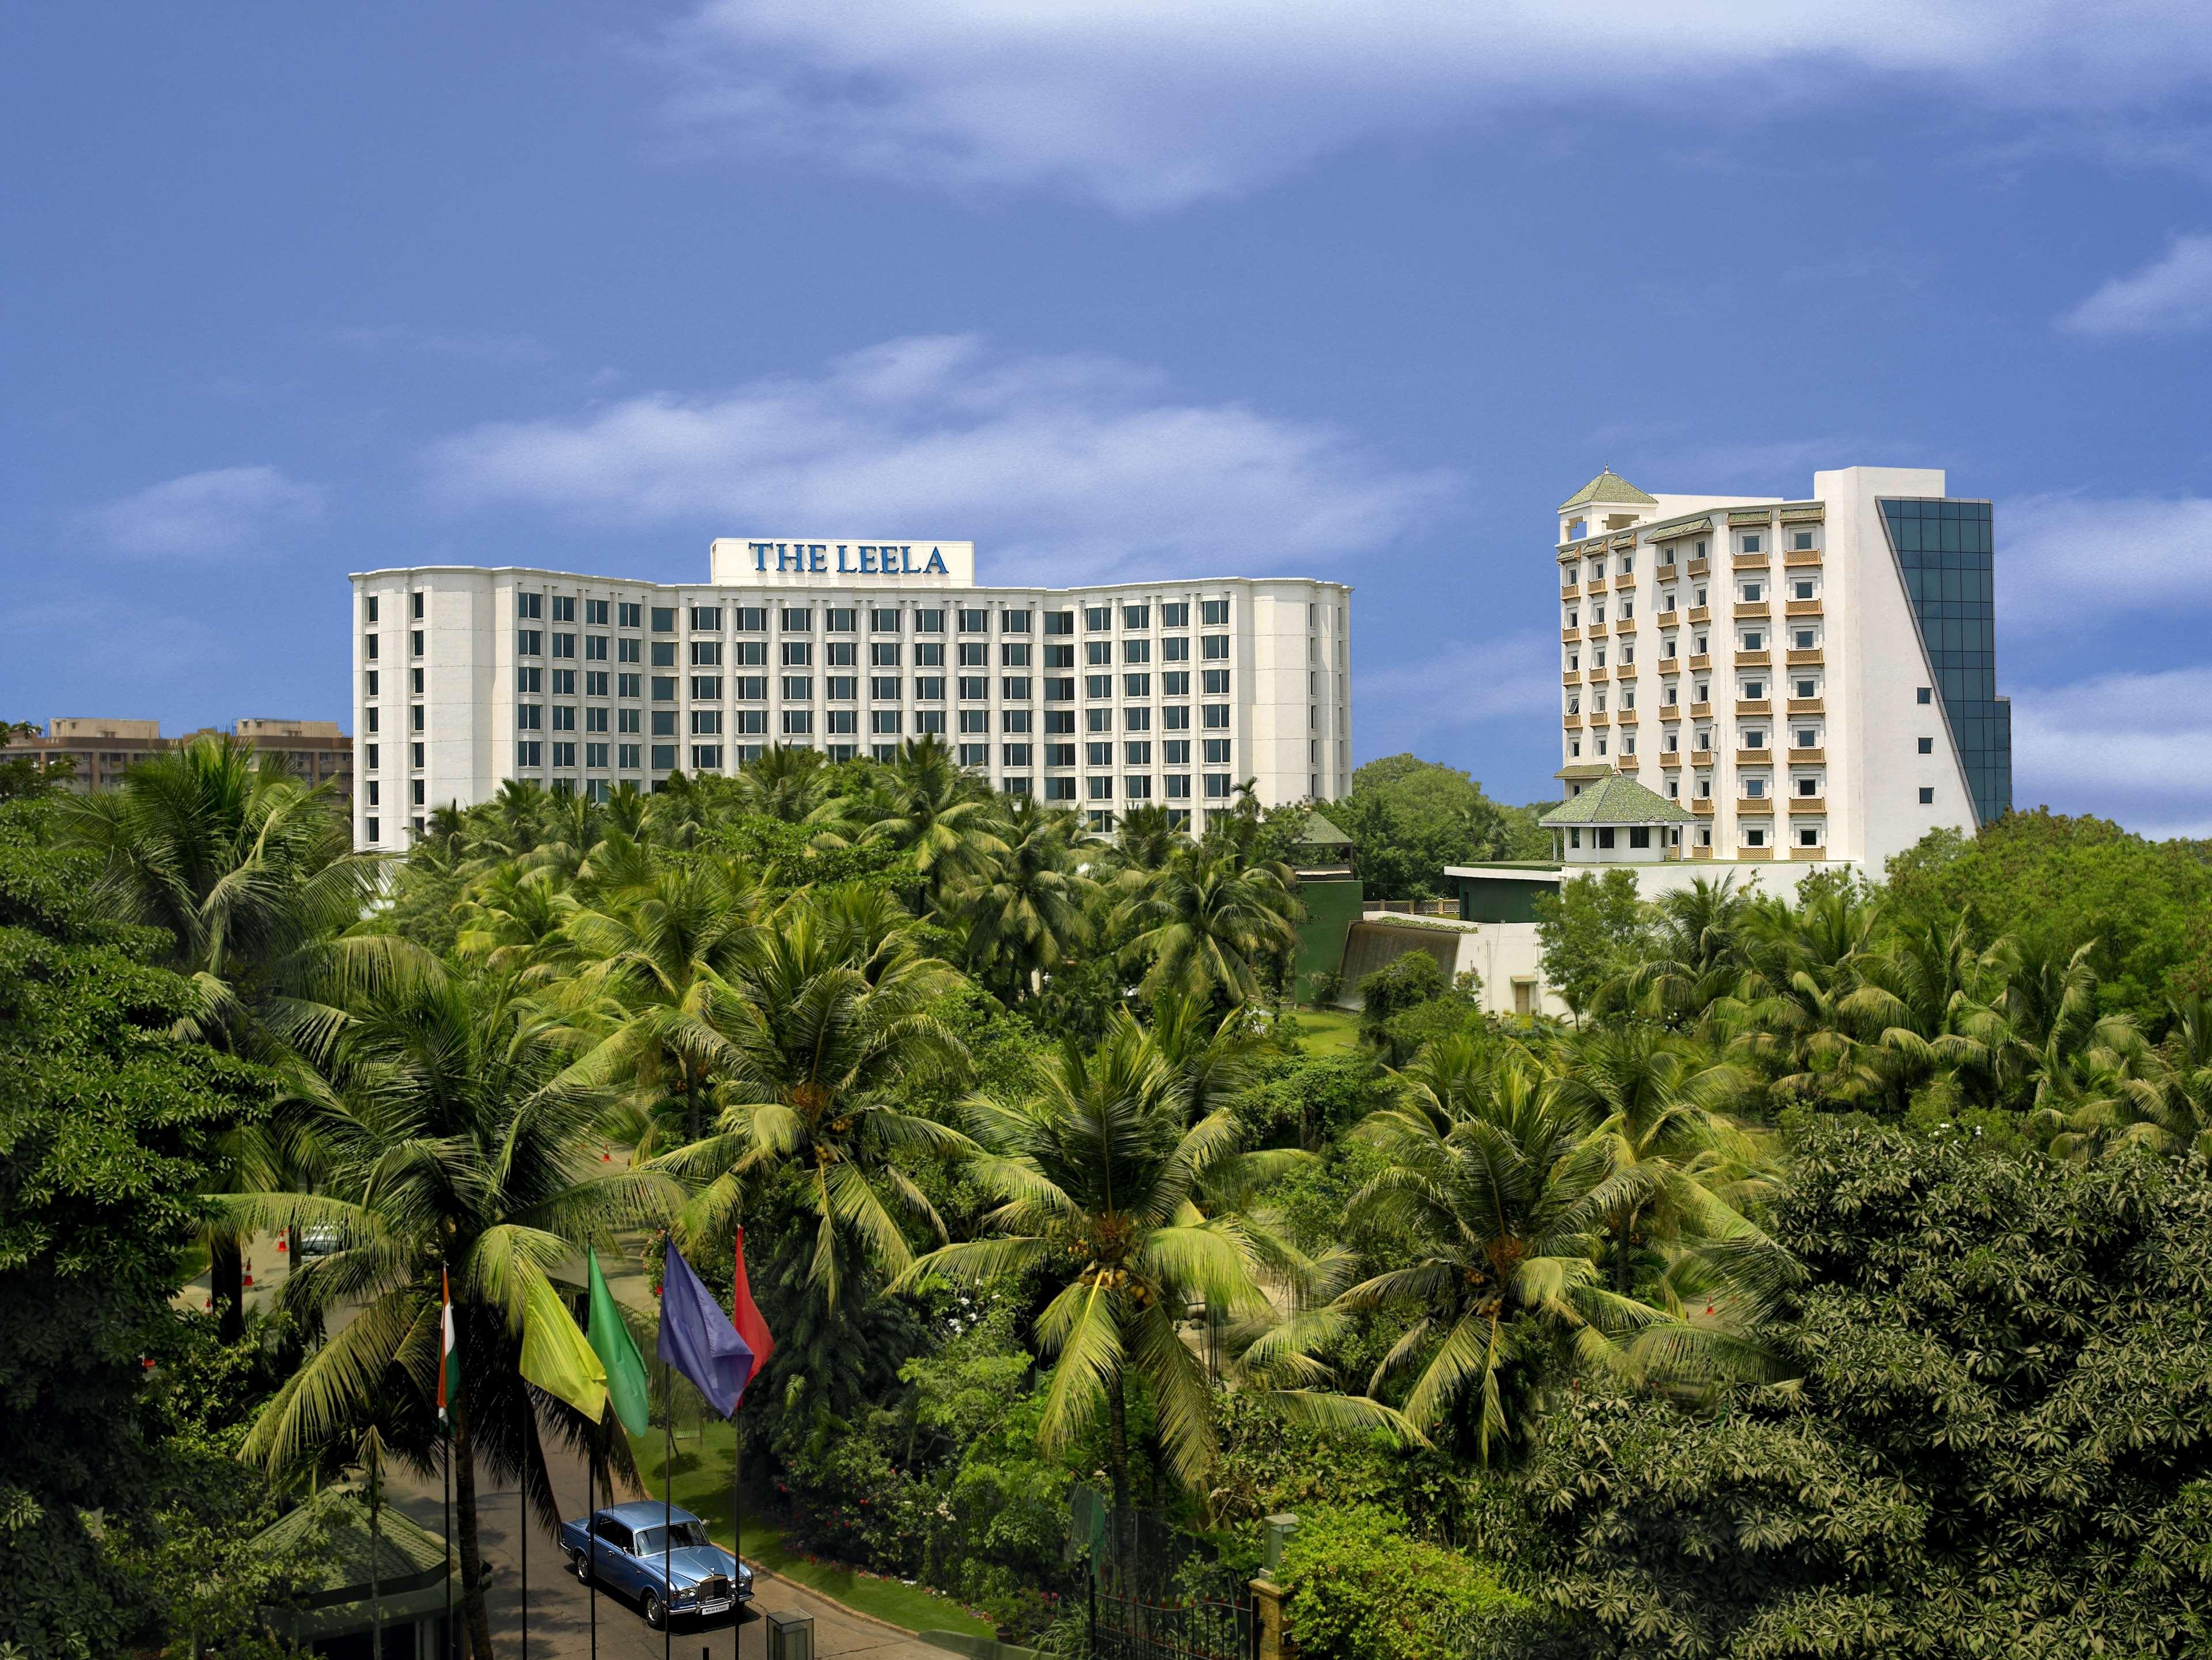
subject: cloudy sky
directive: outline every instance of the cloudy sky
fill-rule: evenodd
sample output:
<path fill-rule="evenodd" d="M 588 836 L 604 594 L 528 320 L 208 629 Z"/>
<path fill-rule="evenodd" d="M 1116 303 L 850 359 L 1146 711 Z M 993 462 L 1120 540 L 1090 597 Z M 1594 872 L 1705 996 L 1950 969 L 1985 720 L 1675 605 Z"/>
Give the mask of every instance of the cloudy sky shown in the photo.
<path fill-rule="evenodd" d="M 1353 583 L 1358 758 L 1413 748 L 1521 800 L 1553 792 L 1552 508 L 1603 465 L 1654 490 L 1805 495 L 1815 468 L 1862 463 L 1946 467 L 1954 492 L 1996 502 L 2002 687 L 2015 698 L 2016 796 L 2162 833 L 2212 831 L 2212 7 L 2172 0 L 1514 1 L 1307 0 L 705 0 L 390 4 L 18 8 L 0 64 L 0 139 L 10 161 L 0 289 L 0 527 L 8 593 L 0 715 L 155 714 L 169 731 L 254 714 L 346 717 L 346 572 L 429 560 L 538 563 L 672 581 L 702 576 L 712 536 L 769 531 L 973 538 L 986 581 L 1287 572 Z"/>

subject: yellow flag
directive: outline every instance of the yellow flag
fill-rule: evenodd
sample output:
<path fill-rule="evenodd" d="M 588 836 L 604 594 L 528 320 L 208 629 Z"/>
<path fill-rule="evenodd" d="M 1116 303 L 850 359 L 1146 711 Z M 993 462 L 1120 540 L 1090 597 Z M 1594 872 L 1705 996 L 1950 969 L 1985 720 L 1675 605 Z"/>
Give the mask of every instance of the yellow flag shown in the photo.
<path fill-rule="evenodd" d="M 596 1424 L 603 1417 L 607 1399 L 606 1371 L 549 1280 L 535 1279 L 526 1292 L 523 1339 L 519 1371 L 526 1380 L 568 1403 Z"/>

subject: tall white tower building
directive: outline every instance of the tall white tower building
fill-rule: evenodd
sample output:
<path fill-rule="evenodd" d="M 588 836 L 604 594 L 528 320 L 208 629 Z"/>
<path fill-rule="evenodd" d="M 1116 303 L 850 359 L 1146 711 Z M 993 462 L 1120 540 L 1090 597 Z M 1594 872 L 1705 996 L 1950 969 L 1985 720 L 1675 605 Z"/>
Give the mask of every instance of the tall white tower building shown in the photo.
<path fill-rule="evenodd" d="M 1561 636 L 1562 778 L 1570 799 L 1547 819 L 1565 862 L 1844 861 L 1878 875 L 1888 858 L 1940 825 L 1972 832 L 2011 806 L 2010 704 L 1996 692 L 1990 503 L 1948 497 L 1942 471 L 1858 467 L 1818 473 L 1803 500 L 1647 494 L 1607 470 L 1561 504 L 1557 556 Z"/>
<path fill-rule="evenodd" d="M 356 844 L 401 850 L 434 806 L 483 802 L 509 778 L 601 798 L 624 781 L 648 790 L 673 770 L 723 772 L 774 743 L 818 746 L 834 758 L 890 754 L 903 739 L 933 733 L 996 787 L 1085 811 L 1101 829 L 1128 806 L 1156 803 L 1184 816 L 1223 810 L 1247 779 L 1263 804 L 1334 797 L 1349 786 L 1349 587 L 1305 579 L 1199 579 L 1066 588 L 978 587 L 972 542 L 783 539 L 717 539 L 704 583 L 664 585 L 544 569 L 442 565 L 382 569 L 353 575 Z"/>

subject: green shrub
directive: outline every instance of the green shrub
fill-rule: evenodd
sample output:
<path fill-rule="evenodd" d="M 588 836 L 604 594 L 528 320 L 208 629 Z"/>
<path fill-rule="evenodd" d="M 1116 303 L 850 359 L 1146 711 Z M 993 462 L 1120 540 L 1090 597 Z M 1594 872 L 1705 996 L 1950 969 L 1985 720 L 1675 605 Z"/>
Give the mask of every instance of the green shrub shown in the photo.
<path fill-rule="evenodd" d="M 1488 1646 L 1486 1627 L 1523 1615 L 1528 1602 L 1503 1587 L 1482 1564 L 1462 1554 L 1414 1538 L 1400 1517 L 1373 1505 L 1308 1511 L 1287 1548 L 1279 1576 L 1287 1591 L 1285 1619 L 1301 1654 L 1313 1660 L 1465 1660 L 1470 1650 Z"/>

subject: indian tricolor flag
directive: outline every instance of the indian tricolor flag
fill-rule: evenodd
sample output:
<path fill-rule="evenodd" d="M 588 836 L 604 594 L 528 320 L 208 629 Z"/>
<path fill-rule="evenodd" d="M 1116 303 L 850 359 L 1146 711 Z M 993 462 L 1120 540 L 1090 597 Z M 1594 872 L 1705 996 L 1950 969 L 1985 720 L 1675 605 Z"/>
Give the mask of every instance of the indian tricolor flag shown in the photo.
<path fill-rule="evenodd" d="M 449 1407 L 458 1400 L 460 1387 L 454 1314 L 450 1298 L 449 1277 L 441 1268 L 441 1361 L 438 1381 L 436 1402 L 439 1421 L 442 1426 L 449 1422 Z"/>

